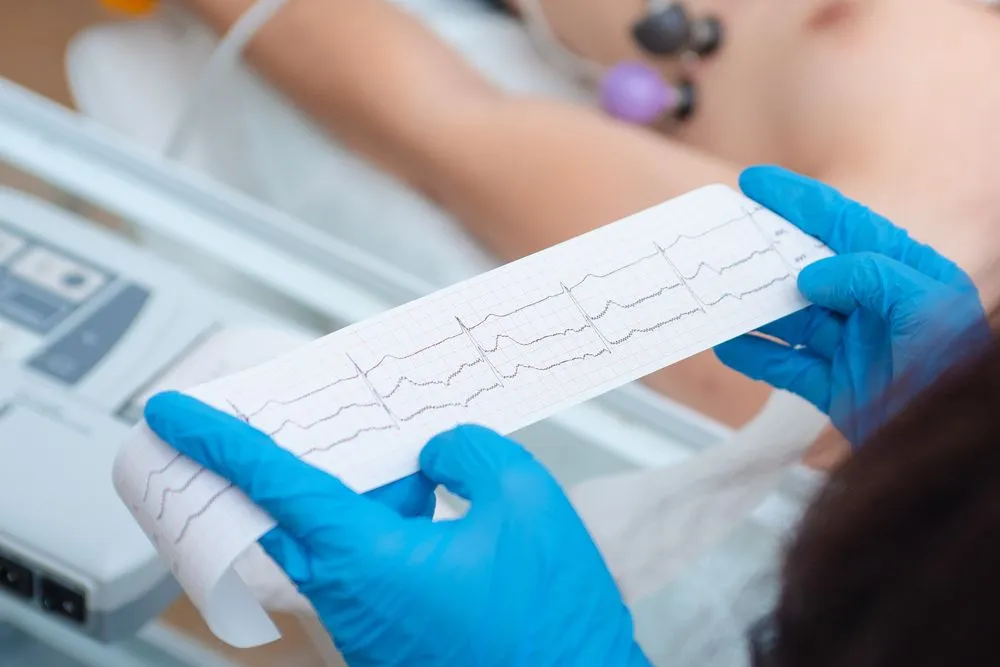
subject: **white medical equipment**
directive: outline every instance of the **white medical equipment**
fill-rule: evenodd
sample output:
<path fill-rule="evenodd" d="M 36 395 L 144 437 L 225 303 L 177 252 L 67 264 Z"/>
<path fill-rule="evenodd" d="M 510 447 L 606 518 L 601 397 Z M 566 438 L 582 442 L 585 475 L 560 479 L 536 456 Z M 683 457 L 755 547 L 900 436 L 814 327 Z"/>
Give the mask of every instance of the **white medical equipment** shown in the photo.
<path fill-rule="evenodd" d="M 178 594 L 172 580 L 107 484 L 111 460 L 129 426 L 140 414 L 143 398 L 169 373 L 183 367 L 224 326 L 234 323 L 279 325 L 272 317 L 207 290 L 177 270 L 56 208 L 10 189 L 0 190 L 0 439 L 7 448 L 0 478 L 0 588 L 40 613 L 55 615 L 104 642 L 131 636 Z M 194 371 L 207 370 L 204 359 Z"/>

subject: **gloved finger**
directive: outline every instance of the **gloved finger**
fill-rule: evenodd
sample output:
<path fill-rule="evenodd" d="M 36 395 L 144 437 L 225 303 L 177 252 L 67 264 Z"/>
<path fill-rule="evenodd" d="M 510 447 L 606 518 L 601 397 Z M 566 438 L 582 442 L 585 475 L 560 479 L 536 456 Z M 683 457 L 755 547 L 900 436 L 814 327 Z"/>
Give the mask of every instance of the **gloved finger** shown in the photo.
<path fill-rule="evenodd" d="M 291 581 L 298 585 L 308 582 L 311 576 L 311 569 L 308 550 L 279 526 L 274 528 L 259 539 L 258 542 L 266 553 L 288 576 Z"/>
<path fill-rule="evenodd" d="M 489 429 L 470 425 L 461 426 L 438 435 L 430 440 L 420 453 L 420 467 L 422 472 L 433 481 L 443 485 L 454 494 L 473 502 L 497 497 L 503 494 L 502 486 L 504 473 L 513 467 L 535 464 L 533 457 L 517 443 Z"/>
<path fill-rule="evenodd" d="M 942 256 L 933 249 L 910 238 L 907 232 L 866 207 L 846 197 L 830 186 L 779 167 L 763 166 L 746 169 L 740 176 L 740 186 L 746 195 L 825 243 L 836 253 L 874 252 L 885 255 L 935 279 L 959 289 L 975 289 L 971 279 L 953 262 Z"/>
<path fill-rule="evenodd" d="M 798 287 L 803 296 L 814 304 L 848 315 L 859 308 L 874 312 L 888 322 L 893 321 L 901 306 L 914 306 L 922 301 L 922 297 L 933 289 L 946 289 L 930 278 L 905 264 L 875 253 L 859 253 L 836 256 L 818 261 L 804 268 L 798 276 Z"/>
<path fill-rule="evenodd" d="M 374 489 L 364 495 L 378 501 L 405 518 L 424 517 L 432 517 L 436 506 L 435 484 L 422 473 L 417 473 L 380 488 Z"/>
<path fill-rule="evenodd" d="M 805 350 L 798 350 L 749 334 L 735 338 L 716 347 L 714 351 L 722 363 L 752 379 L 765 382 L 775 388 L 789 391 L 805 399 L 825 413 L 829 410 L 832 378 L 830 363 Z"/>
<path fill-rule="evenodd" d="M 357 494 L 334 477 L 306 463 L 276 444 L 265 434 L 242 421 L 183 394 L 167 391 L 148 400 L 145 410 L 146 422 L 157 436 L 186 456 L 231 482 L 277 521 L 288 534 L 306 545 L 313 532 L 330 528 L 342 529 L 345 542 L 350 543 L 352 528 L 398 517 L 391 510 L 368 498 Z"/>
<path fill-rule="evenodd" d="M 758 331 L 783 341 L 794 347 L 805 346 L 812 352 L 826 359 L 831 358 L 843 339 L 844 331 L 844 321 L 841 316 L 824 308 L 813 306 L 792 314 L 762 327 Z"/>

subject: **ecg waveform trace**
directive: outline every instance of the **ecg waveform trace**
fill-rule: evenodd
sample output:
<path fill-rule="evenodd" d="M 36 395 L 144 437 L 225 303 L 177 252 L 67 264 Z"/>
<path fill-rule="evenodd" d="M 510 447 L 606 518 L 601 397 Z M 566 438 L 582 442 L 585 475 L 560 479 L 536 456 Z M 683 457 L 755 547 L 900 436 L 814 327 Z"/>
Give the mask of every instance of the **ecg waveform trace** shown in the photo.
<path fill-rule="evenodd" d="M 329 441 L 295 453 L 303 459 L 360 438 L 369 433 L 395 430 L 427 413 L 454 408 L 464 408 L 484 396 L 504 389 L 525 373 L 542 373 L 612 354 L 638 337 L 695 317 L 708 315 L 708 310 L 730 300 L 739 302 L 796 277 L 796 265 L 807 257 L 801 254 L 789 259 L 779 247 L 786 230 L 780 229 L 769 235 L 753 217 L 761 209 L 743 210 L 743 214 L 694 234 L 679 234 L 666 246 L 651 240 L 649 252 L 603 273 L 588 272 L 572 283 L 558 282 L 558 288 L 527 303 L 502 312 L 489 312 L 470 324 L 454 314 L 454 332 L 409 352 L 384 354 L 365 368 L 347 350 L 342 353 L 353 371 L 289 398 L 272 397 L 255 406 L 239 407 L 233 398 L 225 399 L 235 415 L 277 439 L 292 431 L 306 432 L 326 426 L 364 410 L 382 415 L 380 420 L 342 429 Z M 741 223 L 749 224 L 760 244 L 736 258 L 716 264 L 707 259 L 699 259 L 692 272 L 681 272 L 671 252 L 684 242 L 702 239 Z M 625 275 L 634 268 L 659 262 L 663 279 L 652 291 L 630 298 L 605 298 L 599 307 L 588 309 L 575 294 L 587 283 L 596 283 Z M 559 300 L 580 316 L 576 324 L 521 339 L 512 330 L 478 334 L 481 329 Z M 403 364 L 460 341 L 468 355 L 442 376 L 422 379 L 408 376 L 405 367 L 381 392 L 371 376 L 391 364 Z M 691 303 L 650 323 L 630 323 L 624 332 L 614 334 L 604 328 L 603 320 L 613 312 L 626 313 L 662 299 L 678 291 L 689 295 Z M 753 265 L 769 255 L 776 258 L 781 270 L 762 277 L 760 282 L 737 289 L 725 286 L 713 296 L 705 295 L 696 283 L 706 275 L 718 280 L 732 271 Z M 429 401 L 403 412 L 390 403 L 404 389 L 448 388 L 480 369 L 483 373 L 482 383 L 449 400 Z M 541 364 L 516 356 L 509 368 L 503 369 L 504 360 L 493 358 L 511 345 L 526 353 L 546 343 L 589 333 L 587 342 L 574 353 Z M 351 385 L 357 387 L 355 399 L 334 405 L 332 410 L 313 420 L 301 421 L 280 411 Z M 148 474 L 142 496 L 144 503 L 152 496 L 159 500 L 155 515 L 158 522 L 166 515 L 170 500 L 185 493 L 205 471 L 199 469 L 178 486 L 165 486 L 159 494 L 150 494 L 155 479 L 172 469 L 180 455 Z M 174 540 L 175 545 L 185 538 L 190 528 L 232 485 L 224 485 L 186 518 Z M 276 412 L 278 423 L 268 426 L 268 417 Z"/>

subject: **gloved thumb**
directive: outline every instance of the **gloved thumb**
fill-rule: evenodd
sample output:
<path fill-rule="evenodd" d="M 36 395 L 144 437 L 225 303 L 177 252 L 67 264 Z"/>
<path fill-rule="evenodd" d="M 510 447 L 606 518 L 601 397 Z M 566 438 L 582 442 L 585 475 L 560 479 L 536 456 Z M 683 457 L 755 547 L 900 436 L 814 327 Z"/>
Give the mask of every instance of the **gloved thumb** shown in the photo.
<path fill-rule="evenodd" d="M 818 261 L 803 268 L 798 277 L 798 287 L 803 296 L 812 303 L 848 316 L 859 308 L 873 312 L 888 322 L 897 313 L 900 304 L 913 304 L 916 298 L 940 286 L 933 279 L 902 263 L 877 253 L 863 252 L 835 256 Z"/>
<path fill-rule="evenodd" d="M 495 499 L 505 494 L 505 481 L 513 473 L 542 468 L 525 449 L 513 441 L 489 429 L 478 426 L 460 426 L 433 437 L 420 453 L 420 467 L 423 474 L 436 483 L 444 485 L 451 492 L 471 502 Z"/>

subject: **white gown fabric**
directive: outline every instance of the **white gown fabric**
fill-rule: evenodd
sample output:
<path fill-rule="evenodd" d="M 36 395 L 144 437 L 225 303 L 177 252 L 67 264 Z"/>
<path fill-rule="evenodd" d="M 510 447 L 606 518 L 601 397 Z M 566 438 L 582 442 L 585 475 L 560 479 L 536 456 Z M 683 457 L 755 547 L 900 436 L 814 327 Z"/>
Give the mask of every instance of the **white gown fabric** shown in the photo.
<path fill-rule="evenodd" d="M 180 159 L 188 165 L 300 219 L 314 225 L 437 286 L 445 286 L 495 266 L 493 259 L 478 246 L 455 219 L 430 202 L 339 146 L 249 68 L 241 65 L 217 88 L 206 113 L 201 114 Z M 218 41 L 212 32 L 183 12 L 171 11 L 137 23 L 98 26 L 80 34 L 71 45 L 67 65 L 71 87 L 80 110 L 153 149 L 162 148 L 200 72 Z M 497 85 L 509 91 L 543 95 L 586 104 L 590 95 L 547 65 L 537 54 L 518 23 L 473 0 L 398 0 Z"/>

